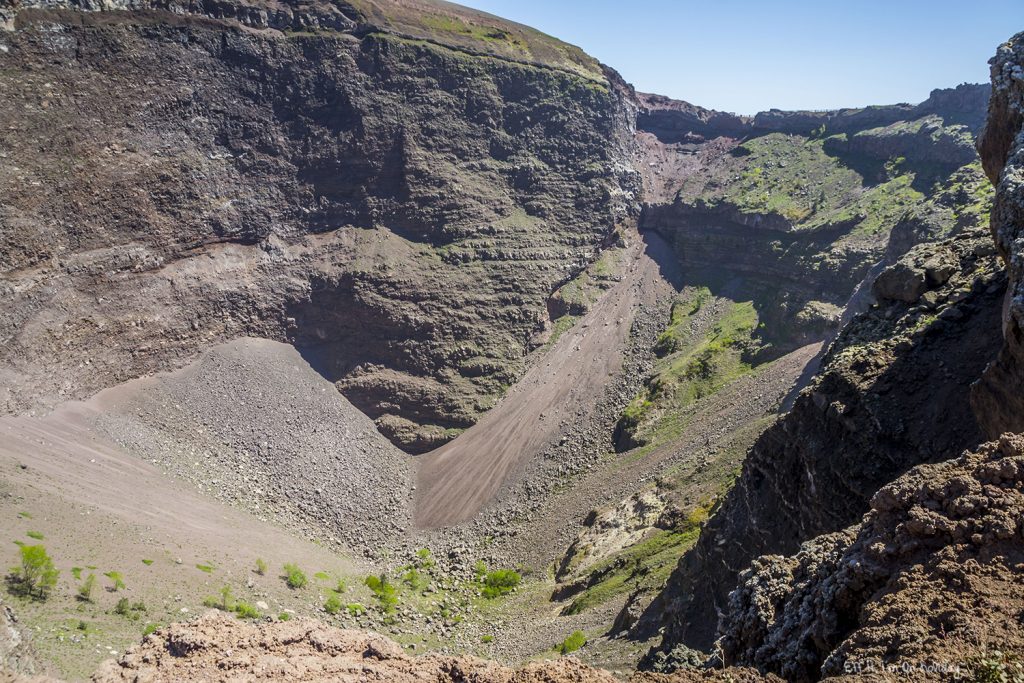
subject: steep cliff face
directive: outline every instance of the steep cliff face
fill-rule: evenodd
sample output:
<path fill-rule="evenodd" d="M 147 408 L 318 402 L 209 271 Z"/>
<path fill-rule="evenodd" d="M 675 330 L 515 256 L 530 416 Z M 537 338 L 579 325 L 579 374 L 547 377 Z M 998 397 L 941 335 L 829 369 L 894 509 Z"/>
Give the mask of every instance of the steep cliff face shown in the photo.
<path fill-rule="evenodd" d="M 640 229 L 656 231 L 672 243 L 694 281 L 744 290 L 753 297 L 763 326 L 759 335 L 781 352 L 821 338 L 839 322 L 838 312 L 873 265 L 899 247 L 904 250 L 921 239 L 936 239 L 961 229 L 982 226 L 987 217 L 986 186 L 973 144 L 989 87 L 965 85 L 953 90 L 935 91 L 925 103 L 828 112 L 765 112 L 751 118 L 732 116 L 652 96 L 642 96 L 638 122 L 644 155 L 639 163 L 648 187 Z M 889 234 L 899 225 L 909 239 L 890 241 Z M 902 251 L 887 256 L 898 259 Z"/>
<path fill-rule="evenodd" d="M 739 572 L 760 554 L 795 552 L 801 543 L 820 534 L 837 531 L 859 520 L 876 490 L 918 463 L 947 460 L 983 439 L 969 405 L 970 387 L 999 348 L 999 317 L 1006 279 L 986 233 L 975 229 L 948 241 L 919 245 L 881 275 L 874 285 L 879 303 L 851 323 L 832 345 L 815 380 L 797 399 L 789 414 L 759 437 L 746 458 L 741 476 L 705 529 L 694 549 L 683 557 L 662 596 L 652 605 L 641 625 L 665 624 L 664 642 L 669 648 L 678 642 L 707 649 L 716 636 L 717 613 L 724 609 Z"/>
<path fill-rule="evenodd" d="M 987 233 L 972 228 L 946 241 L 913 247 L 872 282 L 877 304 L 850 324 L 833 343 L 815 380 L 797 399 L 790 413 L 757 440 L 735 485 L 646 618 L 666 626 L 662 650 L 648 657 L 648 666 L 664 666 L 687 656 L 685 645 L 707 647 L 717 635 L 726 662 L 780 674 L 788 680 L 811 680 L 848 673 L 871 674 L 896 661 L 912 667 L 922 680 L 946 680 L 951 674 L 940 662 L 1007 672 L 1015 666 L 996 651 L 1021 647 L 1012 584 L 1019 569 L 1020 530 L 1014 511 L 1019 502 L 1019 438 L 1013 435 L 977 448 L 986 437 L 1019 428 L 1019 326 L 1015 313 L 1020 277 L 1015 238 L 1024 222 L 1015 161 L 1022 145 L 1021 84 L 1024 74 L 1020 35 L 1001 48 L 993 63 L 993 92 L 986 129 L 978 147 L 997 192 L 991 222 L 995 245 Z M 918 463 L 928 463 L 893 483 L 885 485 Z M 871 508 L 862 525 L 843 532 Z M 901 230 L 914 231 L 910 216 Z M 892 240 L 911 240 L 896 230 Z M 955 460 L 963 449 L 977 450 Z"/>
<path fill-rule="evenodd" d="M 1024 264 L 1021 260 L 1019 240 L 1024 233 L 1024 140 L 1020 137 L 1024 122 L 1024 34 L 1018 34 L 1000 48 L 991 63 L 993 94 L 990 104 L 988 125 L 978 146 L 986 172 L 998 190 L 992 214 L 991 226 L 996 245 L 1007 264 L 1010 280 L 1010 286 L 1004 311 L 1004 343 L 998 357 L 986 371 L 973 394 L 975 410 L 987 434 L 993 437 L 1004 431 L 1024 431 L 1024 398 L 1020 390 L 1024 383 Z"/>
<path fill-rule="evenodd" d="M 95 13 L 90 3 L 39 0 L 3 10 L 7 29 L 0 33 L 0 151 L 0 260 L 2 403 L 7 412 L 44 407 L 138 375 L 182 364 L 201 349 L 227 338 L 250 335 L 291 341 L 395 442 L 410 451 L 427 451 L 474 422 L 522 372 L 524 356 L 548 324 L 547 301 L 552 292 L 593 260 L 633 211 L 637 180 L 626 164 L 633 117 L 625 86 L 576 49 L 511 23 L 441 3 L 249 3 L 126 3 Z"/>

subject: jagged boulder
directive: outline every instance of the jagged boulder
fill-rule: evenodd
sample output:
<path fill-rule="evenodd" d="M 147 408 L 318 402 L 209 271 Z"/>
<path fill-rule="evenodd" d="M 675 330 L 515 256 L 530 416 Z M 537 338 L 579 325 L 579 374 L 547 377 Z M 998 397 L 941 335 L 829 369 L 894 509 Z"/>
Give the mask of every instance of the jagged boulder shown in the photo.
<path fill-rule="evenodd" d="M 1024 567 L 1024 435 L 1007 434 L 951 461 L 917 467 L 876 493 L 864 521 L 852 529 L 811 540 L 793 557 L 760 557 L 741 577 L 739 586 L 731 595 L 722 622 L 721 650 L 727 663 L 753 667 L 778 674 L 789 681 L 815 681 L 825 677 L 873 671 L 912 672 L 914 680 L 947 680 L 978 668 L 982 651 L 1018 652 L 1024 649 L 1024 593 L 1020 588 Z"/>

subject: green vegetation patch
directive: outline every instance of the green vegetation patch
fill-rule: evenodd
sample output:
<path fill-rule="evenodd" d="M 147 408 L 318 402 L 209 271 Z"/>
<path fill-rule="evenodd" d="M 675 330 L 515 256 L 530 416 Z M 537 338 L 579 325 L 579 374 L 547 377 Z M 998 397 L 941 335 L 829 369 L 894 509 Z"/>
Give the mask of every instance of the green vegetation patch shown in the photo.
<path fill-rule="evenodd" d="M 582 631 L 578 630 L 572 633 L 559 644 L 555 648 L 561 655 L 567 655 L 580 649 L 588 642 L 585 635 Z"/>
<path fill-rule="evenodd" d="M 605 603 L 613 598 L 642 589 L 654 591 L 663 585 L 676 565 L 680 556 L 696 542 L 702 525 L 707 518 L 709 505 L 702 505 L 694 508 L 678 530 L 656 530 L 645 539 L 605 559 L 594 567 L 587 576 L 585 589 L 576 595 L 571 603 L 562 612 L 567 615 L 576 614 Z"/>
<path fill-rule="evenodd" d="M 704 335 L 691 339 L 690 330 L 692 319 L 710 299 L 710 294 L 704 287 L 690 292 L 685 298 L 673 305 L 670 323 L 657 341 L 656 350 L 663 357 L 655 366 L 655 374 L 640 393 L 625 409 L 617 424 L 617 441 L 622 449 L 647 445 L 653 447 L 670 440 L 686 426 L 679 412 L 702 398 L 713 394 L 729 383 L 751 371 L 752 366 L 744 360 L 744 352 L 749 346 L 758 321 L 753 302 L 728 302 L 718 321 Z"/>

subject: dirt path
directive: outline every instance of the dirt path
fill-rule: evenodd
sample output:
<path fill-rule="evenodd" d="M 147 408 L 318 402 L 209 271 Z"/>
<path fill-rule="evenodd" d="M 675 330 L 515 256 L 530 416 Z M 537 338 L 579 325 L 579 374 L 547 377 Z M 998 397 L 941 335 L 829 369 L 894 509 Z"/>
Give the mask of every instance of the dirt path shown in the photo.
<path fill-rule="evenodd" d="M 640 304 L 660 296 L 670 296 L 676 290 L 669 280 L 677 276 L 667 264 L 673 260 L 669 246 L 656 235 L 648 235 L 628 247 L 624 278 L 606 292 L 577 324 L 560 337 L 493 410 L 455 440 L 421 458 L 416 490 L 414 524 L 421 529 L 450 526 L 470 519 L 520 473 L 529 460 L 561 436 L 564 425 L 596 402 L 610 378 L 620 371 L 632 323 Z"/>

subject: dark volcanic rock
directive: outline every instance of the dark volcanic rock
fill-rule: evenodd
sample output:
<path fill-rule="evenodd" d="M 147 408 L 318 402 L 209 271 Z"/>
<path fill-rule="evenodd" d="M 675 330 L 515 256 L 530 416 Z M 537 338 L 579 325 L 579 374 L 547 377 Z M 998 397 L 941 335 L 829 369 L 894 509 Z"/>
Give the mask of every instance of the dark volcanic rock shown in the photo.
<path fill-rule="evenodd" d="M 1024 340 L 1024 262 L 1022 258 L 1020 241 L 1024 233 L 1024 96 L 1024 33 L 1017 35 L 1000 48 L 992 62 L 993 95 L 989 107 L 989 119 L 978 147 L 986 172 L 998 189 L 991 221 L 991 227 L 997 248 L 1007 264 L 1010 280 L 1003 319 L 1004 343 L 998 357 L 986 371 L 972 397 L 976 413 L 986 433 L 992 438 L 1005 431 L 1024 431 Z"/>
<path fill-rule="evenodd" d="M 795 552 L 803 541 L 848 527 L 867 511 L 871 494 L 916 464 L 947 460 L 983 438 L 968 404 L 970 386 L 999 347 L 999 318 L 1005 277 L 994 256 L 979 256 L 989 236 L 975 230 L 946 242 L 920 246 L 907 256 L 937 265 L 955 256 L 957 271 L 922 297 L 921 303 L 883 302 L 853 320 L 832 345 L 814 382 L 800 394 L 789 414 L 761 436 L 750 451 L 739 480 L 703 532 L 697 546 L 683 557 L 667 586 L 640 623 L 639 630 L 665 625 L 663 651 L 679 643 L 707 649 L 716 635 L 716 611 L 724 609 L 739 572 L 760 554 Z M 926 268 L 921 268 L 920 281 L 927 284 Z"/>
<path fill-rule="evenodd" d="M 526 63 L 396 35 L 394 30 L 367 31 L 346 3 L 166 2 L 114 4 L 113 11 L 73 11 L 90 3 L 35 0 L 6 11 L 9 30 L 0 31 L 0 117 L 9 122 L 0 133 L 0 338 L 0 405 L 9 412 L 45 407 L 142 374 L 181 365 L 213 343 L 245 335 L 291 341 L 395 442 L 414 452 L 432 448 L 474 422 L 522 372 L 525 356 L 548 323 L 547 302 L 551 293 L 595 259 L 619 224 L 633 215 L 638 182 L 627 153 L 634 117 L 630 91 L 612 74 L 590 73 L 574 62 Z"/>
<path fill-rule="evenodd" d="M 1024 507 L 1024 437 L 1010 434 L 950 461 L 917 467 L 877 492 L 871 502 L 871 509 L 859 526 L 809 541 L 792 557 L 767 556 L 758 559 L 742 576 L 725 609 L 720 646 L 726 663 L 778 674 L 788 681 L 805 682 L 845 674 L 879 672 L 894 666 L 898 672 L 912 672 L 912 680 L 952 680 L 969 675 L 975 658 L 989 643 L 1008 653 L 1024 648 L 1024 626 L 1019 617 L 1024 604 L 1018 577 L 1024 557 L 1022 517 Z"/>

